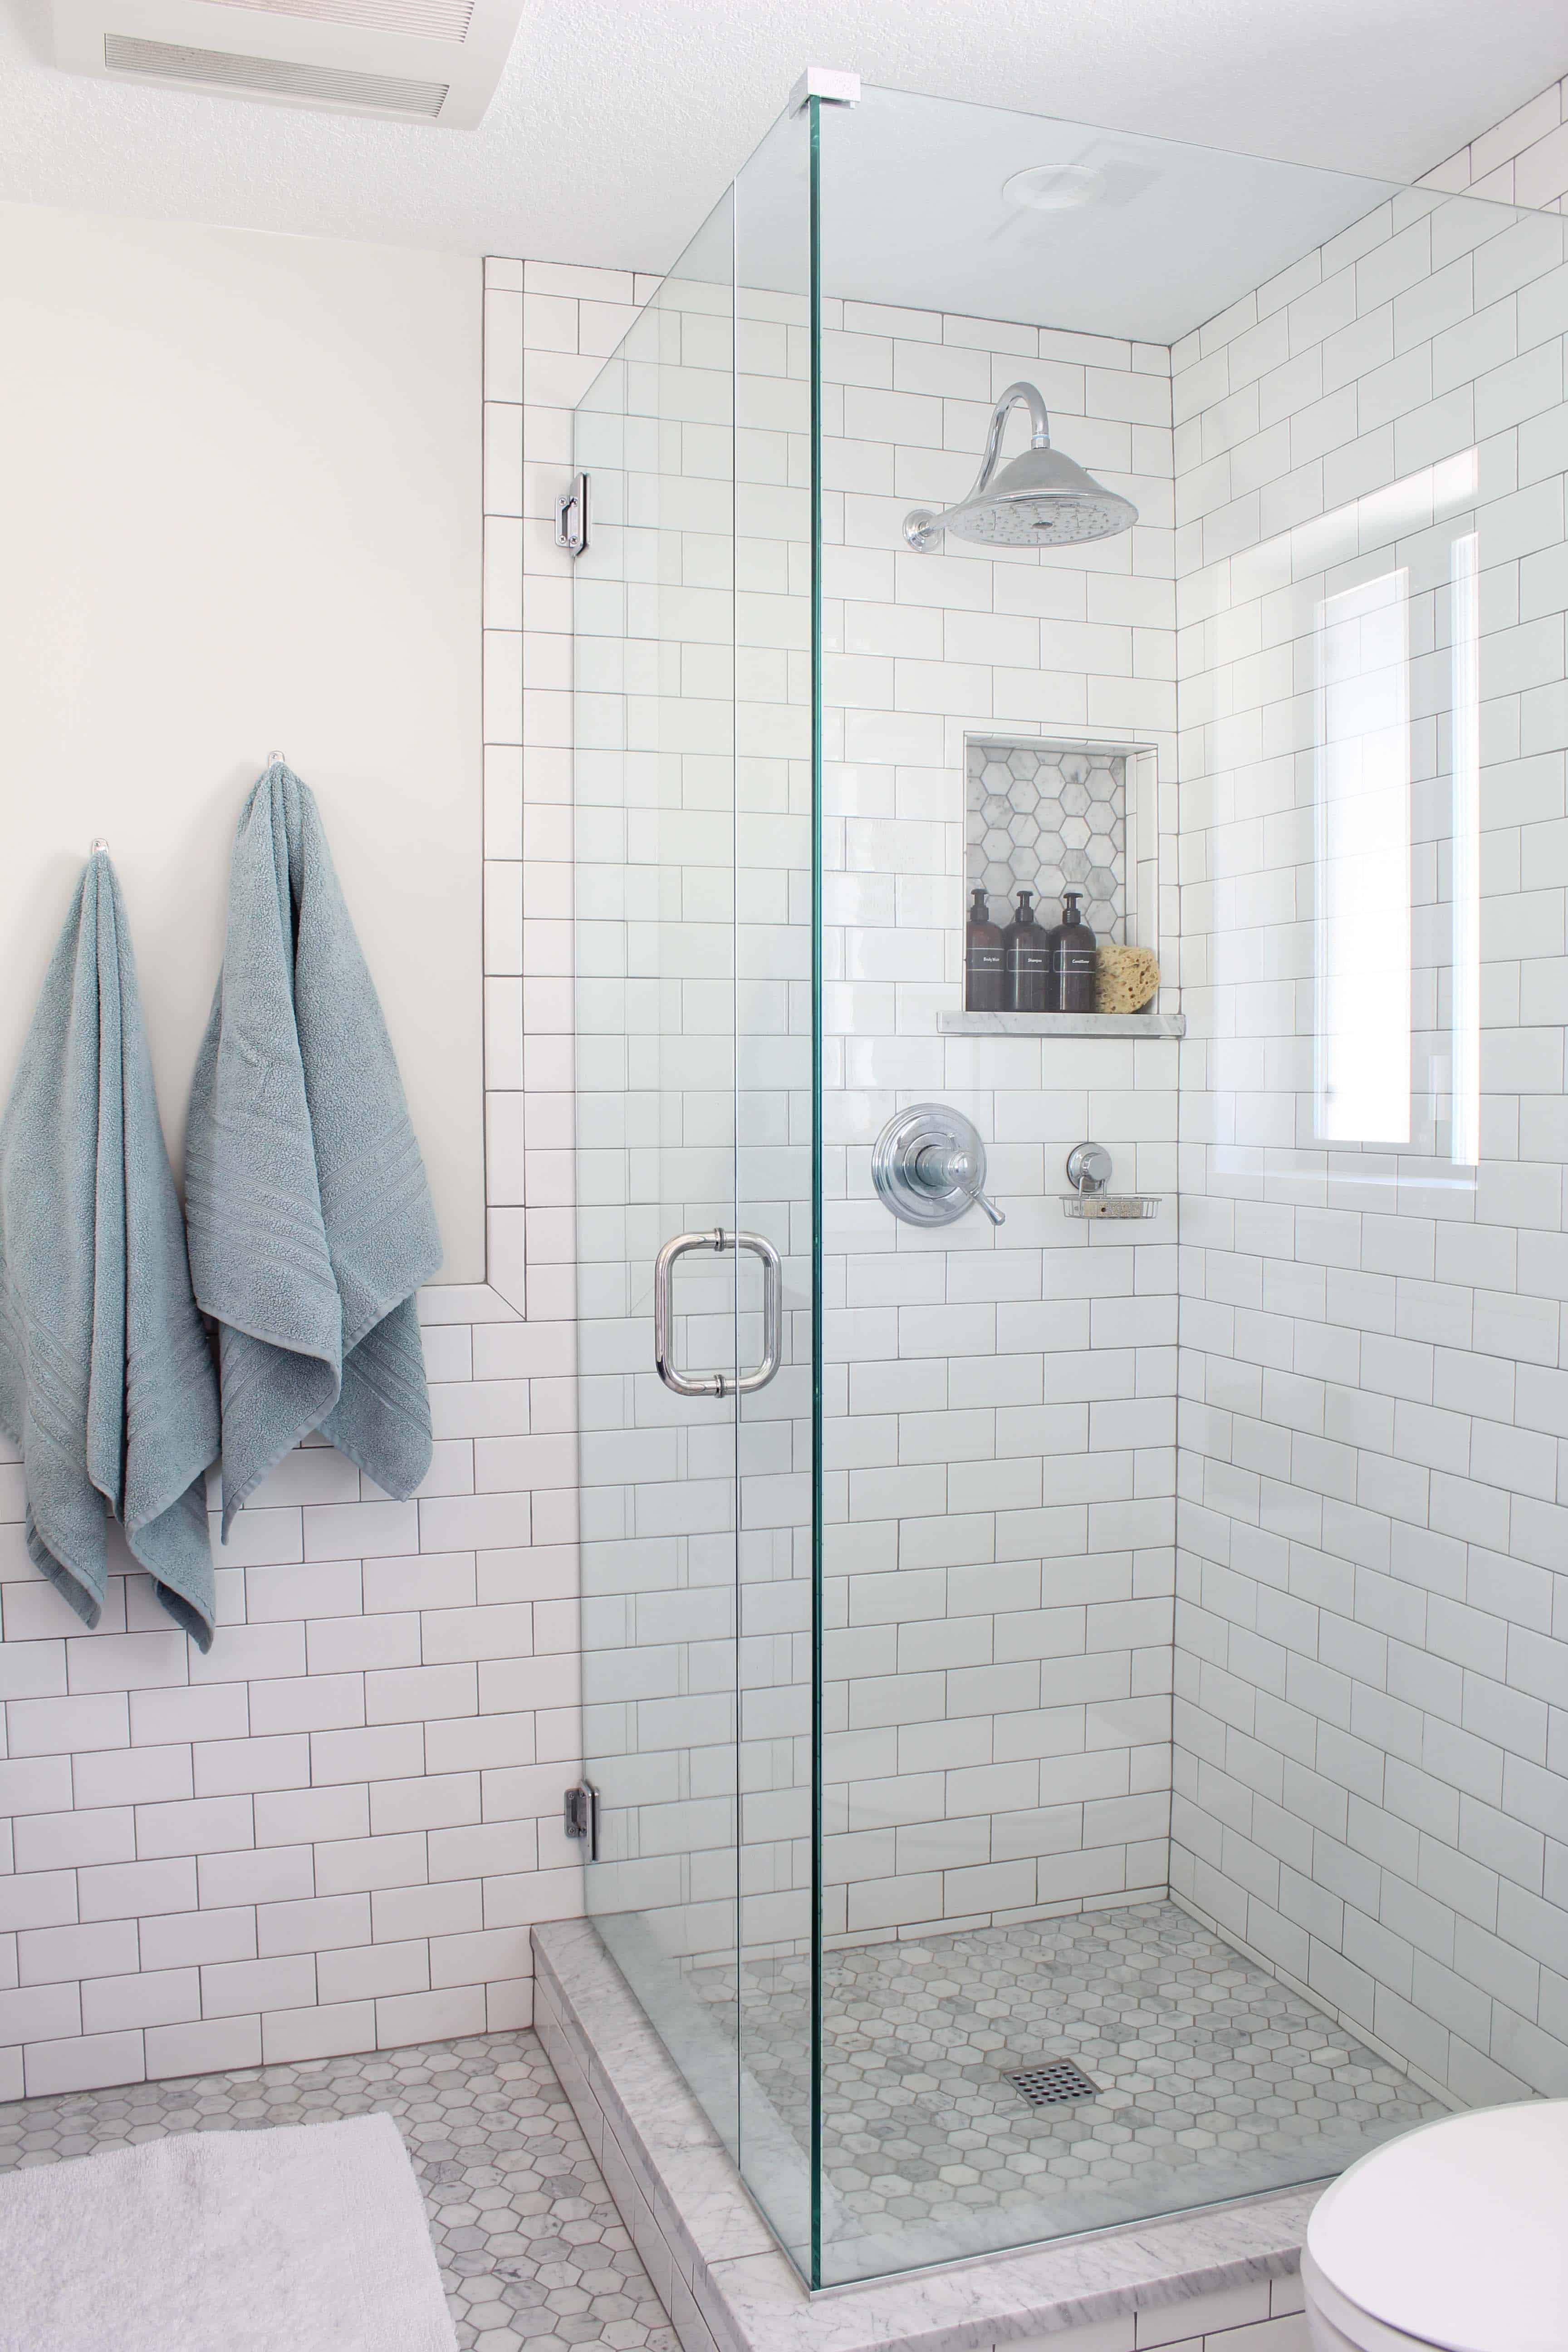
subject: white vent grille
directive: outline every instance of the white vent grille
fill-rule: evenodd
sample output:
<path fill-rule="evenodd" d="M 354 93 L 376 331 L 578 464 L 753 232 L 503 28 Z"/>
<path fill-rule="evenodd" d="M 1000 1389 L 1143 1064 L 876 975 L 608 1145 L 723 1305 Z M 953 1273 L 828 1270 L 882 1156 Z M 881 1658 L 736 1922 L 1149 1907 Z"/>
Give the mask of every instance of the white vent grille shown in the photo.
<path fill-rule="evenodd" d="M 142 86 L 150 106 L 175 103 L 151 95 L 157 89 L 196 88 L 237 104 L 309 107 L 362 116 L 374 115 L 442 131 L 474 128 L 486 113 L 511 46 L 523 0 L 51 0 L 57 62 L 67 71 Z"/>
<path fill-rule="evenodd" d="M 474 11 L 474 0 L 221 0 L 221 5 L 319 22 L 456 43 L 465 40 Z"/>
<path fill-rule="evenodd" d="M 355 106 L 437 118 L 447 95 L 448 84 L 247 56 L 106 32 L 103 43 L 104 66 L 114 71 L 305 100 L 335 106 Z"/>

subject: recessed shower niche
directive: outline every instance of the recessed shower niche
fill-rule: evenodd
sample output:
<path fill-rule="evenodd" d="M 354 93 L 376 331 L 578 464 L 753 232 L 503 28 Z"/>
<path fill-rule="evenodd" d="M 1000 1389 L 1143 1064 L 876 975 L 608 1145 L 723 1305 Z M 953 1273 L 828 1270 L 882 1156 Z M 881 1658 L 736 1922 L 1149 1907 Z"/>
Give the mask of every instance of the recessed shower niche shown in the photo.
<path fill-rule="evenodd" d="M 1037 923 L 1048 928 L 1059 919 L 1065 892 L 1079 893 L 1081 915 L 1099 944 L 1135 946 L 1159 953 L 1155 749 L 1124 740 L 990 730 L 964 737 L 964 894 L 966 919 L 974 890 L 984 890 L 991 922 L 1004 928 L 1014 919 L 1021 891 L 1030 893 Z M 973 1014 L 966 1009 L 961 1020 L 1059 1020 L 1062 1015 Z"/>

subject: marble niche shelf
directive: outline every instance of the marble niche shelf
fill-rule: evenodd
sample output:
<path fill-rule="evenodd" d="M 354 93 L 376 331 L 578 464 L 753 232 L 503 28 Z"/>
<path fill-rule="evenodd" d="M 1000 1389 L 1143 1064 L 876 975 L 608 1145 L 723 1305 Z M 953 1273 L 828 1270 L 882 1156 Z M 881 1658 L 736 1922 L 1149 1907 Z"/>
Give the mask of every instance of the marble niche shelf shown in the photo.
<path fill-rule="evenodd" d="M 939 1015 L 938 1028 L 942 1034 L 1048 1037 L 1183 1038 L 1187 1032 L 1184 1013 L 1142 1012 L 1133 1013 L 1037 1013 L 1005 1012 L 946 1012 Z"/>

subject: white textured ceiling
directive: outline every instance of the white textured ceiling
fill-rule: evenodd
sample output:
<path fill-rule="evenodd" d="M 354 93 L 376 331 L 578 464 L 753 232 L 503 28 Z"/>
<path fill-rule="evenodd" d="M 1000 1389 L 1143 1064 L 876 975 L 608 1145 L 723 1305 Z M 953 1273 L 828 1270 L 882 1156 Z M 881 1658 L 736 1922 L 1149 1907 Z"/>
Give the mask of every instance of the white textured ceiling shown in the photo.
<path fill-rule="evenodd" d="M 1370 213 L 1400 184 L 1018 112 L 864 85 L 858 105 L 824 108 L 820 123 L 822 285 L 826 294 L 1170 344 L 1328 238 Z M 742 284 L 805 292 L 808 282 L 807 147 L 800 121 L 779 124 L 739 174 L 732 242 Z M 1044 212 L 1014 205 L 1005 193 L 1013 179 L 1060 165 L 1089 173 L 1096 190 L 1089 203 Z M 708 230 L 679 268 L 702 277 L 729 268 L 730 239 Z M 727 228 L 730 207 L 720 207 L 713 227 Z"/>
<path fill-rule="evenodd" d="M 446 132 L 174 90 L 135 89 L 66 76 L 52 67 L 47 0 L 0 0 L 0 197 L 159 216 L 661 270 L 767 130 L 805 62 L 851 66 L 868 80 L 1398 179 L 1415 177 L 1568 68 L 1568 27 L 1561 0 L 525 0 L 522 26 L 496 100 L 477 131 Z"/>

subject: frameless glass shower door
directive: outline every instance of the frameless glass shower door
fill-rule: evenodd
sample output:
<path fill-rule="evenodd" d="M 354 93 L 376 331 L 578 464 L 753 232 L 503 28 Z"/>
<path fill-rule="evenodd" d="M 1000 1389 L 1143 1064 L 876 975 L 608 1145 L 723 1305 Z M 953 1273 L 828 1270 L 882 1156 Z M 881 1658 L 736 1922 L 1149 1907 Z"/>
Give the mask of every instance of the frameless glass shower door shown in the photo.
<path fill-rule="evenodd" d="M 591 1916 L 784 2242 L 810 2260 L 810 2162 L 751 2068 L 769 2069 L 773 2039 L 754 2030 L 784 1960 L 810 1941 L 811 1636 L 812 764 L 810 387 L 806 123 L 794 120 L 764 152 L 765 202 L 743 175 L 710 218 L 578 408 L 574 462 L 586 477 L 587 545 L 574 561 L 577 1148 L 586 1760 L 599 1800 L 598 1857 L 586 1880 Z"/>

